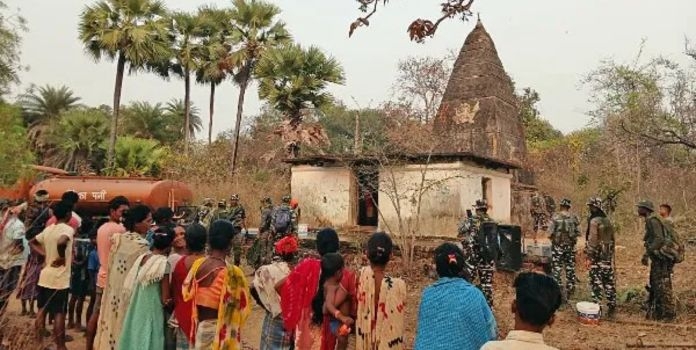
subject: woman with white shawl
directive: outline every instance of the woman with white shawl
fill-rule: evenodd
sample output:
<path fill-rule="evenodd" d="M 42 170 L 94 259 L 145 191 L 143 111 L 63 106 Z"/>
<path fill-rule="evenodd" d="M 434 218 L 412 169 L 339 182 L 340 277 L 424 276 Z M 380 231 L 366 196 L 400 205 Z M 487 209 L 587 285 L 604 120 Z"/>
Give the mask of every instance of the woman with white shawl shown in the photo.
<path fill-rule="evenodd" d="M 108 278 L 102 297 L 94 348 L 101 350 L 113 350 L 118 349 L 118 342 L 126 312 L 130 303 L 130 294 L 124 295 L 123 288 L 127 274 L 141 255 L 148 252 L 149 242 L 144 238 L 152 223 L 152 217 L 150 209 L 144 205 L 138 205 L 129 209 L 124 215 L 124 225 L 127 230 L 126 233 L 113 235 L 111 239 L 112 243 L 108 264 Z"/>
<path fill-rule="evenodd" d="M 159 227 L 154 233 L 151 251 L 139 256 L 134 265 L 130 270 L 126 278 L 123 291 L 124 297 L 130 300 L 119 341 L 119 349 L 127 350 L 146 349 L 163 349 L 165 341 L 165 313 L 164 308 L 170 307 L 172 303 L 170 296 L 169 276 L 171 268 L 167 260 L 167 256 L 174 238 L 174 233 L 169 227 Z"/>

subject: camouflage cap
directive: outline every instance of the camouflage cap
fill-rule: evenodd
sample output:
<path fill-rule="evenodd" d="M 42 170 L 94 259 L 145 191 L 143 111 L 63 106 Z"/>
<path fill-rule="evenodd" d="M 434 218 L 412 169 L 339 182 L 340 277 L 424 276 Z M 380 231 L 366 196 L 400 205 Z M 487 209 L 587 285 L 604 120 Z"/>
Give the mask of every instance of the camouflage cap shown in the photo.
<path fill-rule="evenodd" d="M 570 208 L 571 206 L 571 200 L 566 198 L 561 199 L 561 200 L 559 205 L 561 206 Z"/>
<path fill-rule="evenodd" d="M 269 197 L 265 197 L 261 199 L 261 203 L 266 204 L 271 204 L 272 202 L 271 198 Z"/>
<path fill-rule="evenodd" d="M 290 195 L 284 195 L 282 198 L 282 202 L 285 203 L 289 203 L 291 200 L 292 199 Z"/>
<path fill-rule="evenodd" d="M 230 200 L 233 201 L 239 201 L 240 198 L 238 194 L 233 194 L 230 196 Z"/>
<path fill-rule="evenodd" d="M 602 199 L 598 197 L 592 197 L 588 200 L 587 204 L 588 206 L 592 206 L 601 209 L 602 207 Z"/>
<path fill-rule="evenodd" d="M 488 204 L 486 200 L 484 199 L 480 199 L 476 201 L 474 207 L 477 210 L 488 209 Z"/>
<path fill-rule="evenodd" d="M 652 202 L 647 200 L 642 201 L 638 202 L 636 206 L 639 208 L 643 208 L 651 211 L 652 213 L 654 210 L 654 206 Z"/>
<path fill-rule="evenodd" d="M 224 206 L 228 203 L 224 200 L 220 200 L 219 202 L 218 200 L 218 206 Z"/>
<path fill-rule="evenodd" d="M 205 205 L 209 204 L 213 204 L 214 203 L 214 199 L 212 198 L 204 198 L 203 200 L 203 204 Z"/>

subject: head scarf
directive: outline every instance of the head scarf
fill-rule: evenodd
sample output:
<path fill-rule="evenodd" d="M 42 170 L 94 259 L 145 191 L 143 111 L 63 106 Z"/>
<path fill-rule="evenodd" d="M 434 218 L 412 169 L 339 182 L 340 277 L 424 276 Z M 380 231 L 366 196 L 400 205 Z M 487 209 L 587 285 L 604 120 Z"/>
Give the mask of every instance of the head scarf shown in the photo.
<path fill-rule="evenodd" d="M 275 245 L 275 252 L 280 255 L 286 255 L 296 253 L 298 250 L 298 243 L 297 239 L 293 236 L 286 236 L 278 241 Z"/>

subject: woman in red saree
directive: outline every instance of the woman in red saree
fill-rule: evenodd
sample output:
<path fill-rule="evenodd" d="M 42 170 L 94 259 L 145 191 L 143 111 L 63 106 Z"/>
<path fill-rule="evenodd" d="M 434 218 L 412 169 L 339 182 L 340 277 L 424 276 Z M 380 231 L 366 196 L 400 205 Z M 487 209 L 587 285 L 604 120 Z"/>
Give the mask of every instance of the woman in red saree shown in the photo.
<path fill-rule="evenodd" d="M 184 301 L 182 291 L 182 287 L 191 267 L 197 260 L 205 258 L 205 251 L 207 236 L 206 230 L 202 225 L 196 224 L 192 224 L 186 229 L 185 236 L 186 246 L 189 254 L 181 258 L 176 265 L 173 270 L 171 283 L 172 293 L 175 303 L 174 318 L 178 327 L 176 337 L 176 350 L 188 350 L 195 340 L 191 339 L 192 317 L 192 301 Z"/>
<path fill-rule="evenodd" d="M 317 234 L 316 243 L 319 257 L 308 257 L 298 264 L 282 284 L 281 295 L 281 307 L 285 329 L 295 332 L 295 350 L 333 350 L 336 343 L 336 337 L 331 333 L 327 316 L 321 326 L 316 326 L 311 322 L 312 316 L 312 300 L 317 292 L 321 268 L 321 262 L 320 257 L 328 253 L 339 253 L 339 240 L 336 231 L 330 228 L 324 228 Z M 355 316 L 357 307 L 356 292 L 356 276 L 354 272 L 344 268 L 341 284 L 351 296 L 351 316 Z"/>

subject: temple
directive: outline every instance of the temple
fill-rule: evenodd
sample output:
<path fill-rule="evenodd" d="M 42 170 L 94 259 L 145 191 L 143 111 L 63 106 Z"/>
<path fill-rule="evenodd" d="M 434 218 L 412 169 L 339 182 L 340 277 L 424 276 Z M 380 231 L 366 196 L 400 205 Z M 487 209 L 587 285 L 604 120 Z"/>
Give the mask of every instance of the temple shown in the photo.
<path fill-rule="evenodd" d="M 512 81 L 505 71 L 493 41 L 480 20 L 467 37 L 456 61 L 439 109 L 434 121 L 433 129 L 437 137 L 449 140 L 437 149 L 442 153 L 465 152 L 492 159 L 504 161 L 522 165 L 526 152 L 524 132 L 519 115 L 519 111 Z"/>

